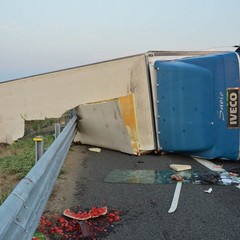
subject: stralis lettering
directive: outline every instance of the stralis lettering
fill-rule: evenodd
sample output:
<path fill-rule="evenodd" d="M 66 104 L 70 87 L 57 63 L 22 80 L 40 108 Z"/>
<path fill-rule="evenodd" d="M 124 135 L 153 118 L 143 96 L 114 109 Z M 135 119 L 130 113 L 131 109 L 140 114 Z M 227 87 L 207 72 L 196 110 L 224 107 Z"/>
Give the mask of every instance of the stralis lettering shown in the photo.
<path fill-rule="evenodd" d="M 224 121 L 225 121 L 224 112 L 224 97 L 223 92 L 220 92 L 219 95 L 219 113 L 218 114 L 219 118 L 223 120 Z"/>
<path fill-rule="evenodd" d="M 227 93 L 228 99 L 227 98 L 228 104 L 228 127 L 231 128 L 238 128 L 239 126 L 239 119 L 238 114 L 239 110 L 238 103 L 238 96 L 239 89 L 237 88 L 233 88 L 235 89 L 227 89 L 228 95 Z"/>

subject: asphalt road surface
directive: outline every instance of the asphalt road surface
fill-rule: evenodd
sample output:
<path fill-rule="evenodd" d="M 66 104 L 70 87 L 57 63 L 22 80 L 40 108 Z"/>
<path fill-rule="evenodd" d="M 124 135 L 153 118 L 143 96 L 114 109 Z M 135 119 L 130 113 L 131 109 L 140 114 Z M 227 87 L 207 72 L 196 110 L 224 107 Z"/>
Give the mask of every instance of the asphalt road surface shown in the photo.
<path fill-rule="evenodd" d="M 84 156 L 77 181 L 77 186 L 75 192 L 75 202 L 84 207 L 99 206 L 106 205 L 109 209 L 112 208 L 124 213 L 121 217 L 120 221 L 114 224 L 114 230 L 105 238 L 109 240 L 167 240 L 172 239 L 177 240 L 181 240 L 185 239 L 190 240 L 240 240 L 240 190 L 235 186 L 205 185 L 183 184 L 177 209 L 174 213 L 168 213 L 173 197 L 176 184 L 140 184 L 108 183 L 104 182 L 105 177 L 114 169 L 129 170 L 152 170 L 169 169 L 169 165 L 174 163 L 179 164 L 190 164 L 193 170 L 199 170 L 208 171 L 208 169 L 190 157 L 178 155 L 162 155 L 162 156 L 151 154 L 137 157 L 106 149 L 102 149 L 101 153 L 89 152 L 87 146 L 75 146 L 75 148 L 80 148 Z M 222 165 L 224 169 L 229 169 L 232 167 L 240 167 L 240 162 L 220 161 L 214 161 L 215 164 Z M 213 192 L 209 194 L 203 191 L 212 186 Z"/>

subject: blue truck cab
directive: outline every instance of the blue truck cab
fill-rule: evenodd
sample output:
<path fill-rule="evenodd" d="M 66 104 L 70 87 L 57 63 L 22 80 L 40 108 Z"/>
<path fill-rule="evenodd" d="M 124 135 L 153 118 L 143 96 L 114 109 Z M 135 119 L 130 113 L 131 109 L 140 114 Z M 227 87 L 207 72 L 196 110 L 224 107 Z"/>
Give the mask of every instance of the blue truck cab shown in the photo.
<path fill-rule="evenodd" d="M 237 52 L 229 52 L 216 54 L 190 57 L 181 59 L 167 61 L 161 60 L 155 61 L 154 66 L 157 72 L 157 109 L 158 117 L 157 121 L 159 146 L 162 151 L 169 152 L 177 152 L 210 159 L 220 158 L 230 160 L 240 160 L 239 141 L 239 56 Z"/>

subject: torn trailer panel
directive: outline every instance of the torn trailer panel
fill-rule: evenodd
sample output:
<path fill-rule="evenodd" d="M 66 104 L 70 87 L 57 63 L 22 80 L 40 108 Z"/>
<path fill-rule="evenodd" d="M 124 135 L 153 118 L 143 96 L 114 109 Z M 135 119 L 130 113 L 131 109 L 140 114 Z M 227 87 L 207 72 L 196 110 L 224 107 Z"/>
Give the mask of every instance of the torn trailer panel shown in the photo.
<path fill-rule="evenodd" d="M 136 114 L 134 94 L 131 94 L 126 96 L 106 101 L 81 105 L 76 108 L 76 113 L 79 117 L 78 124 L 78 133 L 75 139 L 79 141 L 84 144 L 88 144 L 101 147 L 108 148 L 131 154 L 139 155 L 140 151 L 138 133 Z"/>

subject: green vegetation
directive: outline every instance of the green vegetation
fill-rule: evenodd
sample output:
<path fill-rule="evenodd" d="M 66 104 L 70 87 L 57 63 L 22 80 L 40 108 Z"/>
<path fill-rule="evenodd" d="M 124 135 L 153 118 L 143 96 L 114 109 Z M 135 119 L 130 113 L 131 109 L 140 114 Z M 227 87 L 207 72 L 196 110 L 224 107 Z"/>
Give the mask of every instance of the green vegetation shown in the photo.
<path fill-rule="evenodd" d="M 2 205 L 2 204 L 11 192 L 12 190 L 12 188 L 9 188 L 8 191 L 4 191 L 3 194 L 1 190 L 0 191 L 0 205 Z"/>
<path fill-rule="evenodd" d="M 28 121 L 25 122 L 25 136 L 21 139 L 15 142 L 11 145 L 4 144 L 0 144 L 0 205 L 1 205 L 21 179 L 24 178 L 34 165 L 35 163 L 35 144 L 32 138 L 41 135 L 44 139 L 44 149 L 48 148 L 54 140 L 54 123 L 60 122 L 62 127 L 66 125 L 68 121 L 70 116 L 70 112 L 68 110 L 61 118 L 57 119 L 51 119 Z M 61 171 L 61 174 L 65 174 L 66 170 L 64 167 Z"/>
<path fill-rule="evenodd" d="M 28 137 L 27 138 L 17 141 L 11 145 L 10 146 L 6 146 L 6 150 L 10 152 L 11 152 L 11 154 L 0 159 L 0 172 L 5 174 L 10 175 L 14 174 L 17 178 L 18 179 L 20 179 L 24 177 L 34 165 L 35 161 L 34 149 L 34 143 L 32 138 Z M 47 147 L 53 142 L 54 138 L 51 134 L 50 136 L 45 136 L 44 139 L 44 146 Z"/>
<path fill-rule="evenodd" d="M 25 124 L 25 136 L 32 136 L 42 134 L 51 131 L 53 131 L 54 127 L 54 123 L 59 122 L 59 119 L 44 119 L 46 120 L 42 120 L 26 121 Z"/>
<path fill-rule="evenodd" d="M 35 144 L 32 137 L 25 137 L 24 138 L 16 142 L 11 145 L 1 145 L 1 152 L 7 152 L 8 154 L 0 159 L 0 204 L 4 203 L 3 202 L 18 182 L 20 180 L 25 177 L 27 173 L 31 170 L 35 163 Z M 44 135 L 44 148 L 49 147 L 54 140 L 54 135 Z"/>

